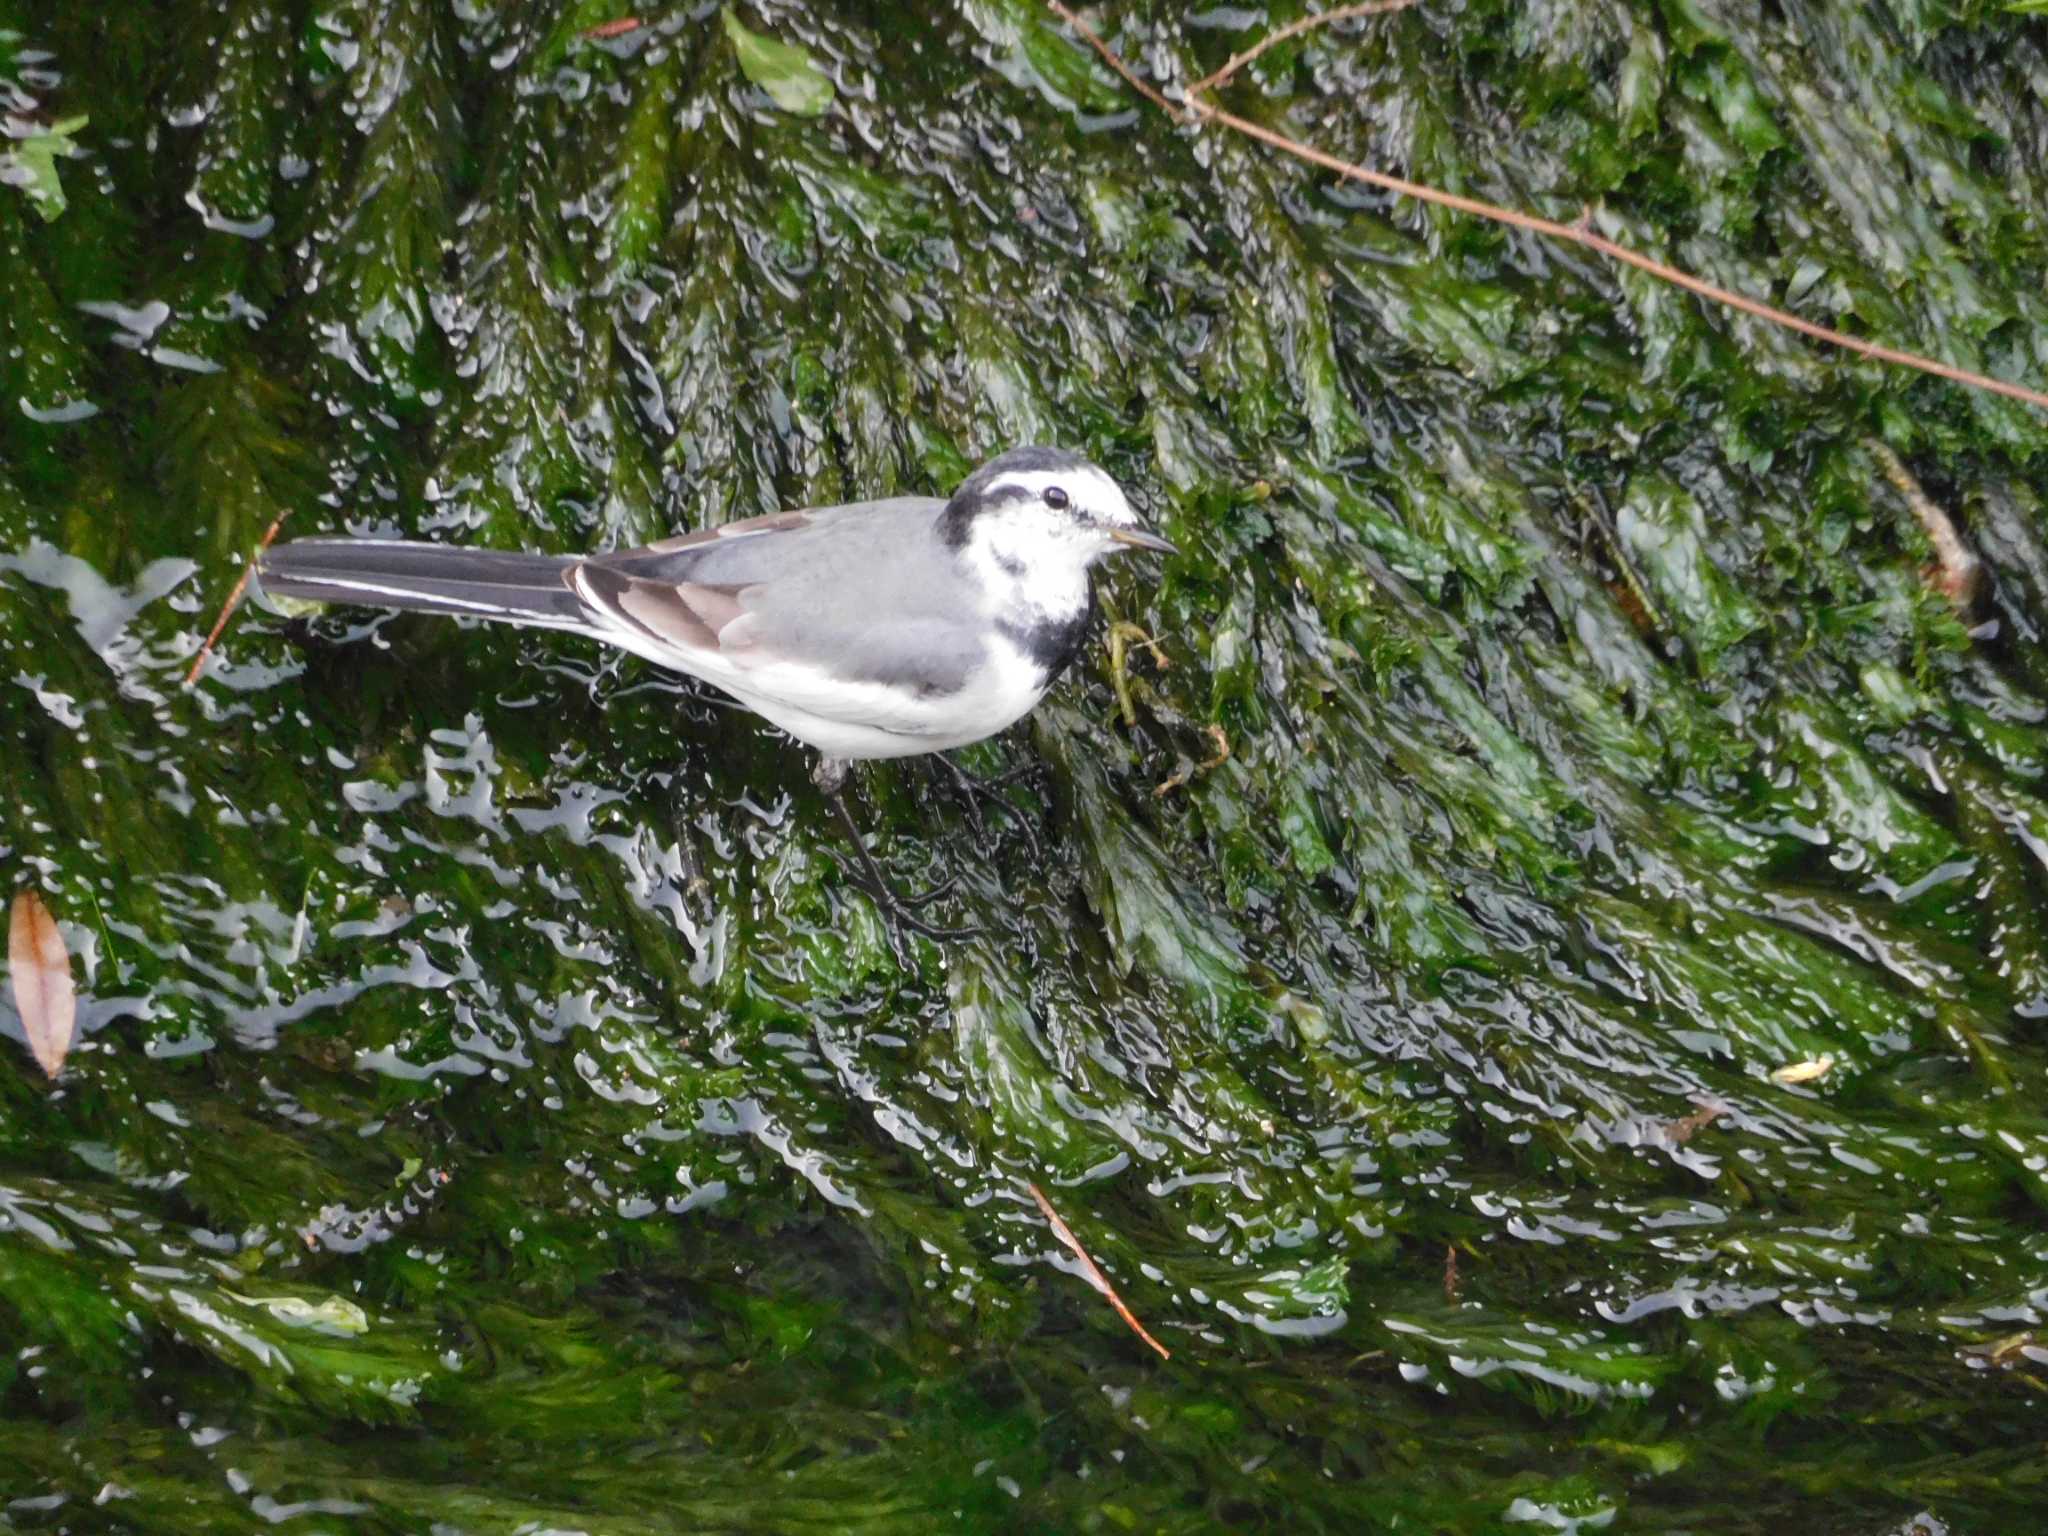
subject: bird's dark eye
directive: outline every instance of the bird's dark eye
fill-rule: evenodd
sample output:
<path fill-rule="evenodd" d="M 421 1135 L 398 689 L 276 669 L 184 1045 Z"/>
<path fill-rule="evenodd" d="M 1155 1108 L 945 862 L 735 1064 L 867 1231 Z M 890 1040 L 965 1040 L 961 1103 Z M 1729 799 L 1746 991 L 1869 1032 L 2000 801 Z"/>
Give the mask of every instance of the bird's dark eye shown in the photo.
<path fill-rule="evenodd" d="M 1070 504 L 1070 497 L 1062 487 L 1054 486 L 1046 489 L 1043 494 L 1043 499 L 1046 505 L 1055 510 L 1066 510 Z"/>

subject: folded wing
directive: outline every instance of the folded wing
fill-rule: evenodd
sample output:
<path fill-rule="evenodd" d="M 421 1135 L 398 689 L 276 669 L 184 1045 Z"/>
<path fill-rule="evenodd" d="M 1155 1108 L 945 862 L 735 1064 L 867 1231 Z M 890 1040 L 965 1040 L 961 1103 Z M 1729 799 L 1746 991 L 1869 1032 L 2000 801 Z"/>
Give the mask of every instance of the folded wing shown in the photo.
<path fill-rule="evenodd" d="M 983 625 L 944 570 L 930 568 L 943 554 L 923 535 L 941 503 L 905 498 L 816 513 L 787 513 L 581 562 L 570 581 L 605 638 L 663 665 L 705 678 L 775 718 L 774 704 L 822 717 L 918 730 L 935 703 L 960 691 L 984 660 Z"/>

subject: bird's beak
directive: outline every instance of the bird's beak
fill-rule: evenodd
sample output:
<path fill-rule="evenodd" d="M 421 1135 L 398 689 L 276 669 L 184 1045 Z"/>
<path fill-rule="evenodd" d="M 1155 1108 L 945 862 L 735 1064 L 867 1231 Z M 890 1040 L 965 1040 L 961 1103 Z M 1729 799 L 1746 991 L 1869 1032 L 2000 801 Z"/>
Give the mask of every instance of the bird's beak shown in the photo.
<path fill-rule="evenodd" d="M 1108 536 L 1113 542 L 1134 548 L 1171 554 L 1179 554 L 1177 547 L 1167 540 L 1147 530 L 1131 528 L 1121 528 L 1108 531 Z"/>

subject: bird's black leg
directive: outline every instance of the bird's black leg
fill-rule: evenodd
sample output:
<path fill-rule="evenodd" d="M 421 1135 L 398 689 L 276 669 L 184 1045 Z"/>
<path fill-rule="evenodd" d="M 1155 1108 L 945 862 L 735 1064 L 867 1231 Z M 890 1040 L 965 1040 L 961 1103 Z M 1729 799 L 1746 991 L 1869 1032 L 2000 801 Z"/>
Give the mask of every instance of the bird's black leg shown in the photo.
<path fill-rule="evenodd" d="M 812 774 L 813 782 L 825 795 L 857 857 L 861 869 L 855 880 L 874 900 L 892 929 L 905 928 L 940 942 L 977 937 L 983 931 L 977 928 L 946 928 L 931 924 L 916 916 L 914 909 L 932 902 L 947 893 L 957 881 L 957 876 L 948 878 L 932 890 L 912 899 L 896 894 L 864 840 L 842 797 L 849 767 L 847 760 L 821 756 Z"/>
<path fill-rule="evenodd" d="M 944 754 L 933 754 L 932 759 L 941 771 L 950 776 L 961 793 L 978 842 L 985 845 L 988 837 L 981 806 L 982 800 L 987 799 L 1008 812 L 1025 837 L 1034 864 L 1042 862 L 1043 852 L 1036 831 L 1029 817 L 1002 795 L 1002 791 L 1030 776 L 1038 765 L 1030 759 L 1000 773 L 984 777 L 970 773 Z"/>

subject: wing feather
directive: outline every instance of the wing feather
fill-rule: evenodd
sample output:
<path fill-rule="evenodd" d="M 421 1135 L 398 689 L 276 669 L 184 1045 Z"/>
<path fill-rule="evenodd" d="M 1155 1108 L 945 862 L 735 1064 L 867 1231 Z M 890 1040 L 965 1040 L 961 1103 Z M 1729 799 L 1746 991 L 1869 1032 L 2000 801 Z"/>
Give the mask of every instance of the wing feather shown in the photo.
<path fill-rule="evenodd" d="M 676 653 L 676 664 L 693 669 L 693 663 L 729 652 L 722 638 L 744 614 L 741 599 L 746 588 L 740 586 L 648 581 L 592 561 L 577 567 L 571 579 L 584 602 L 614 623 L 631 627 L 649 646 Z"/>
<path fill-rule="evenodd" d="M 641 549 L 592 557 L 576 566 L 570 580 L 603 637 L 655 663 L 700 677 L 802 736 L 805 718 L 924 737 L 959 713 L 965 690 L 978 689 L 989 654 L 979 613 L 957 590 L 946 552 L 925 538 L 940 502 L 905 498 L 842 508 L 780 513 L 692 533 Z"/>

